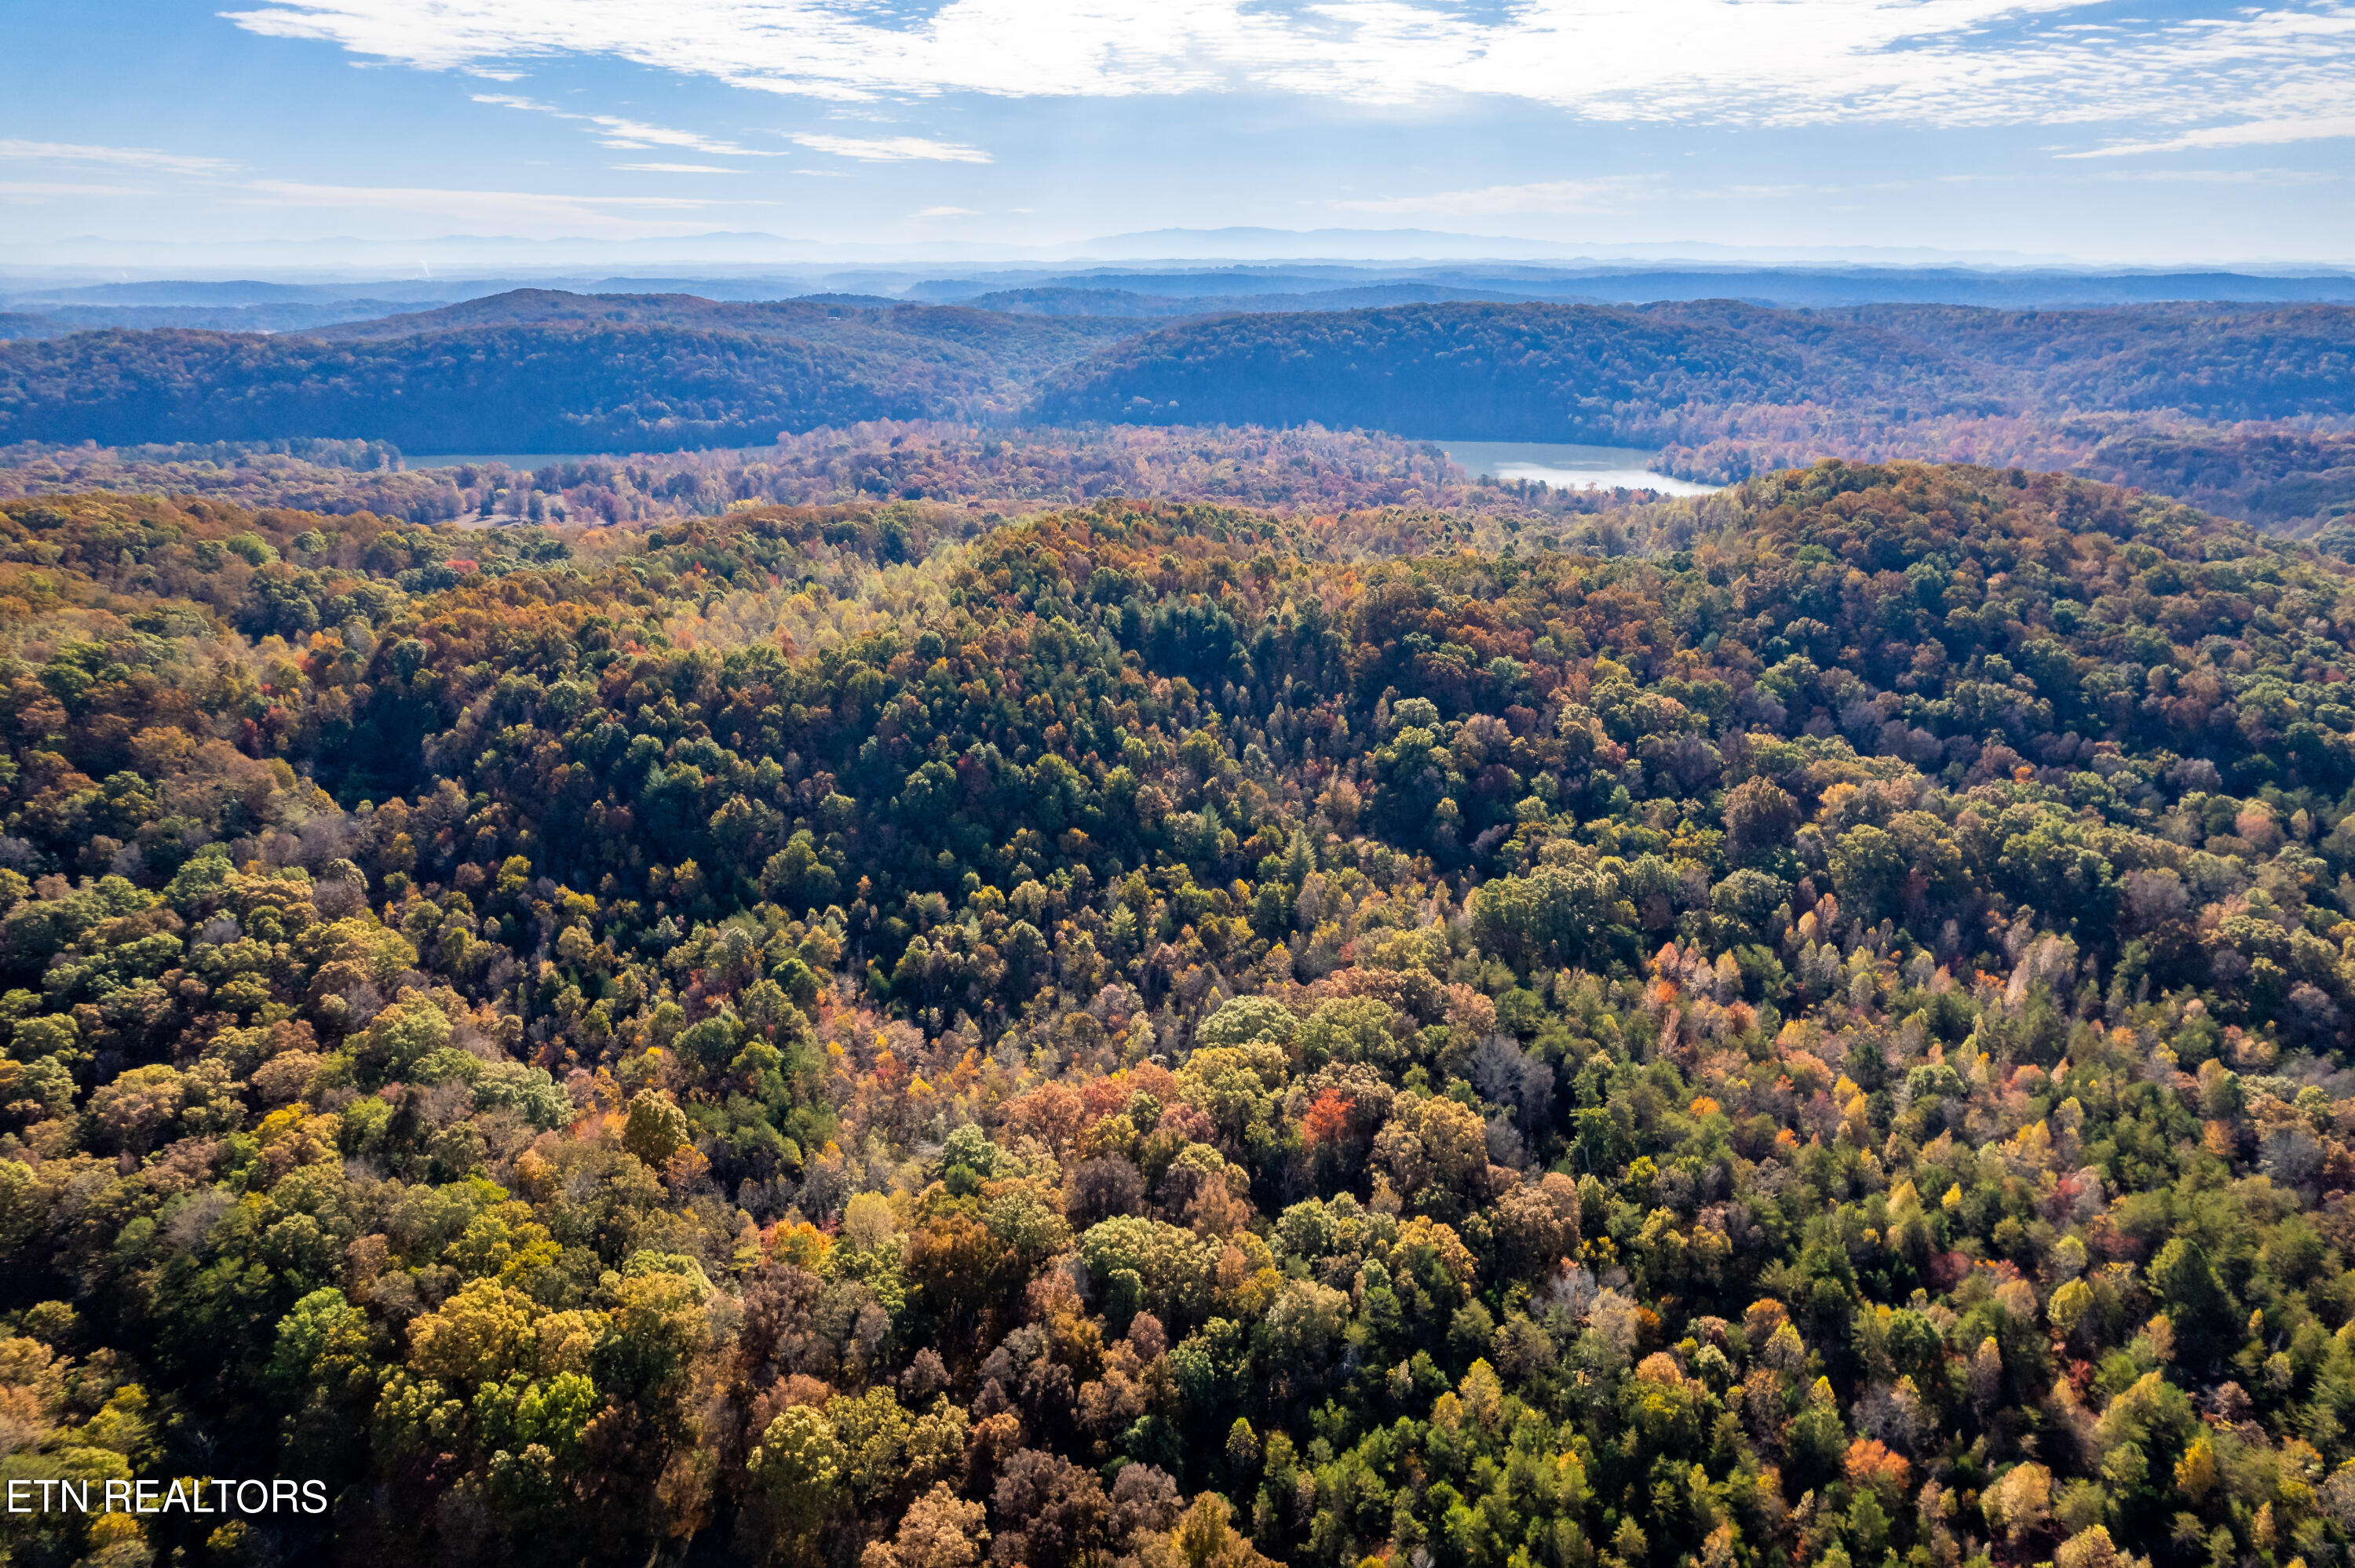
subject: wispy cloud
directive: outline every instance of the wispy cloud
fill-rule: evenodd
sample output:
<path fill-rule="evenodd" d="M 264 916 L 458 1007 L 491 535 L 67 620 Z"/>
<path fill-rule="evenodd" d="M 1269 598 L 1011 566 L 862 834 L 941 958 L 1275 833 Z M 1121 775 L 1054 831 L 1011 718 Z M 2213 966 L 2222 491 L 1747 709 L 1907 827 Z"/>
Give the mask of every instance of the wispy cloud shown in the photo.
<path fill-rule="evenodd" d="M 236 188 L 241 193 L 226 197 L 232 204 L 421 216 L 442 220 L 496 225 L 497 232 L 564 228 L 609 237 L 690 232 L 709 224 L 682 222 L 684 215 L 708 209 L 713 203 L 691 197 L 587 196 L 497 190 L 325 185 L 261 179 Z M 680 214 L 680 218 L 662 219 L 660 214 Z"/>
<path fill-rule="evenodd" d="M 977 210 L 950 206 L 939 206 L 922 209 L 910 215 L 916 219 L 931 219 L 963 217 L 975 217 L 982 216 Z"/>
<path fill-rule="evenodd" d="M 1612 209 L 1646 183 L 1641 178 L 1614 176 L 1592 180 L 1567 180 L 1465 189 L 1414 196 L 1336 200 L 1329 205 L 1345 210 L 1382 215 L 1426 215 L 1452 217 L 1591 212 Z"/>
<path fill-rule="evenodd" d="M 1787 184 L 1736 185 L 1712 189 L 1693 190 L 1688 194 L 1693 199 L 1764 200 L 1785 200 L 1798 196 L 1839 194 L 1843 187 L 1820 184 L 1785 183 Z"/>
<path fill-rule="evenodd" d="M 627 196 L 582 196 L 496 190 L 325 185 L 279 180 L 258 180 L 243 187 L 273 198 L 329 201 L 348 200 L 373 205 L 431 206 L 445 209 L 474 206 L 495 207 L 504 203 L 574 207 L 585 210 L 602 207 L 692 208 L 709 206 L 707 201 L 690 197 Z"/>
<path fill-rule="evenodd" d="M 2091 22 L 2079 15 L 2103 0 L 1510 0 L 1497 7 L 1414 0 L 951 0 L 915 16 L 857 0 L 268 0 L 229 16 L 257 34 L 331 41 L 359 56 L 427 69 L 504 69 L 532 58 L 597 55 L 783 93 L 847 101 L 967 92 L 1011 97 L 1144 95 L 1250 88 L 1378 102 L 1478 94 L 1544 102 L 1599 120 L 1792 125 L 1863 119 L 1939 125 L 2141 123 L 2168 130 L 2232 116 L 2259 124 L 2281 120 L 2293 105 L 2355 97 L 2355 0 L 2199 0 L 2209 15 Z"/>
<path fill-rule="evenodd" d="M 21 200 L 82 200 L 91 198 L 150 198 L 163 194 L 155 189 L 71 182 L 0 181 L 0 199 Z"/>
<path fill-rule="evenodd" d="M 985 164 L 992 162 L 989 153 L 980 148 L 911 136 L 864 139 L 815 133 L 799 133 L 789 138 L 798 145 L 815 152 L 868 162 L 929 161 Z"/>
<path fill-rule="evenodd" d="M 155 149 L 54 143 L 0 138 L 0 159 L 32 162 L 87 164 L 155 170 L 186 175 L 213 175 L 229 172 L 235 166 L 225 160 L 168 153 Z"/>
<path fill-rule="evenodd" d="M 617 170 L 630 172 L 698 175 L 738 175 L 747 171 L 717 165 L 661 162 L 645 162 L 614 164 L 610 166 Z"/>
<path fill-rule="evenodd" d="M 2097 176 L 2105 181 L 2158 184 L 2209 184 L 2239 185 L 2298 186 L 2338 183 L 2343 176 L 2331 171 L 2275 168 L 2213 169 L 2105 170 Z"/>
<path fill-rule="evenodd" d="M 2292 143 L 2306 141 L 2355 137 L 2355 114 L 2339 113 L 2301 118 L 2280 118 L 2197 129 L 2158 140 L 2115 143 L 2092 150 L 2060 154 L 2064 158 L 2083 159 L 2196 150 L 2211 150 Z"/>
<path fill-rule="evenodd" d="M 432 187 L 339 185 L 229 177 L 236 166 L 222 160 L 173 155 L 146 150 L 0 139 L 0 161 L 90 164 L 207 178 L 206 199 L 238 207 L 282 207 L 421 215 L 450 220 L 545 227 L 570 226 L 605 235 L 681 231 L 704 227 L 658 216 L 696 212 L 719 205 L 711 200 L 678 196 L 603 196 Z M 0 180 L 0 199 L 25 202 L 118 198 L 153 199 L 171 193 L 151 186 L 65 180 Z M 715 165 L 651 163 L 620 167 L 650 172 L 728 174 L 741 172 Z M 768 205 L 730 200 L 726 206 Z"/>
<path fill-rule="evenodd" d="M 782 150 L 749 148 L 730 141 L 659 126 L 621 116 L 568 111 L 518 94 L 474 94 L 476 102 L 547 114 L 557 119 L 591 124 L 606 133 L 599 138 L 602 145 L 619 150 L 677 148 L 716 154 L 738 156 L 787 156 Z"/>

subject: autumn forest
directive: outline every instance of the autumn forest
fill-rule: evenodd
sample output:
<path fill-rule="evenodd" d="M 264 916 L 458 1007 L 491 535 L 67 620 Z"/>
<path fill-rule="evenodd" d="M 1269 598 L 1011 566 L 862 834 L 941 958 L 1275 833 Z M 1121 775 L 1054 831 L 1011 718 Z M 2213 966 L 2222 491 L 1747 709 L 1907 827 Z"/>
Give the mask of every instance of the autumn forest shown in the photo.
<path fill-rule="evenodd" d="M 1483 483 L 1415 442 L 1314 430 L 1037 435 L 918 422 L 794 439 L 760 463 L 651 459 L 413 474 L 365 446 L 19 453 L 0 537 L 0 1469 L 7 1479 L 282 1475 L 323 1483 L 322 1515 L 0 1515 L 8 1563 L 812 1563 L 835 1568 L 2083 1568 L 2343 1562 L 2355 1535 L 2355 577 L 2337 554 L 2165 496 L 2023 467 L 1816 461 L 1683 502 Z"/>

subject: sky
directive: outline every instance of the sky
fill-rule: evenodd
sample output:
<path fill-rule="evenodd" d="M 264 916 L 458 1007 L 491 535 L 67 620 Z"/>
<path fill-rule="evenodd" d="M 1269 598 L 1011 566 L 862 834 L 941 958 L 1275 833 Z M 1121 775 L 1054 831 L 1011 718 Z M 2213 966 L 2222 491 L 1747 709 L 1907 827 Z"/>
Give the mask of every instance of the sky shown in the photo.
<path fill-rule="evenodd" d="M 742 256 L 1071 255 L 1094 238 L 1170 228 L 1418 229 L 1512 238 L 1565 257 L 1665 243 L 1767 256 L 1821 247 L 1906 260 L 1935 253 L 2105 263 L 2355 263 L 2355 0 L 2232 5 L 2150 0 L 248 0 L 226 8 L 176 0 L 0 0 L 0 48 L 17 66 L 0 111 L 0 264 L 93 259 L 151 271 L 261 245 L 283 248 L 288 267 L 346 255 L 428 268 L 445 236 L 514 237 L 538 256 L 719 254 L 695 235 L 763 234 Z"/>

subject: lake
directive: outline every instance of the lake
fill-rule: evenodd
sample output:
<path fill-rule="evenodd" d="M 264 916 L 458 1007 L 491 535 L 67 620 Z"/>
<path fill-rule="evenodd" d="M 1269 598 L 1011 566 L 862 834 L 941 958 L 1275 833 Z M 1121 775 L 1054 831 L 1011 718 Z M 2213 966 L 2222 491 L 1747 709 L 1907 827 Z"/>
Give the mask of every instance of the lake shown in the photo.
<path fill-rule="evenodd" d="M 1562 489 L 1613 488 L 1647 488 L 1673 496 L 1710 494 L 1721 487 L 1683 481 L 1653 471 L 1646 466 L 1657 454 L 1653 450 L 1577 444 L 1442 440 L 1435 442 L 1472 476 L 1491 475 L 1501 480 L 1527 480 Z"/>
<path fill-rule="evenodd" d="M 1658 473 L 1647 466 L 1657 454 L 1649 449 L 1576 444 L 1442 440 L 1434 442 L 1472 476 L 1491 475 L 1501 480 L 1526 480 L 1561 489 L 1624 488 L 1649 489 L 1675 496 L 1707 495 L 1720 487 L 1684 481 Z M 597 454 L 564 453 L 517 454 L 410 454 L 405 461 L 410 470 L 502 463 L 517 473 L 527 473 L 549 465 L 597 460 Z M 606 454 L 602 461 L 625 462 L 629 459 Z"/>

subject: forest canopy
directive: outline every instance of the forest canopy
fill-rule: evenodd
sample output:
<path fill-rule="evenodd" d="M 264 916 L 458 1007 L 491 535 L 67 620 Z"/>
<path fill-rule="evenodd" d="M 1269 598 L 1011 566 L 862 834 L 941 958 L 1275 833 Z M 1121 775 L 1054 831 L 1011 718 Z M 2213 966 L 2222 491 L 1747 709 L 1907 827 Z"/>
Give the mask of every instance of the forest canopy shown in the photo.
<path fill-rule="evenodd" d="M 2355 306 L 2150 304 L 2111 309 L 2026 311 L 1903 304 L 1784 311 L 1724 300 L 1622 306 L 1463 301 L 1273 311 L 1267 296 L 1162 302 L 1202 306 L 1188 320 L 1088 315 L 1088 290 L 1007 291 L 949 307 L 851 298 L 721 302 L 683 294 L 578 294 L 538 289 L 272 337 L 201 331 L 104 331 L 0 344 L 0 442 L 164 444 L 325 440 L 389 442 L 407 452 L 633 453 L 747 447 L 870 421 L 975 421 L 1001 432 L 1106 425 L 1358 429 L 1423 439 L 1607 443 L 1667 450 L 1668 472 L 1721 482 L 1831 456 L 1874 461 L 1908 458 L 2054 469 L 2160 489 L 2254 521 L 2320 524 L 2355 501 L 2344 453 Z M 1124 312 L 1142 298 L 1103 294 Z"/>
<path fill-rule="evenodd" d="M 2160 498 L 2015 468 L 1822 462 L 1703 497 L 1525 524 L 1402 505 L 1332 512 L 1106 497 L 990 524 L 932 500 L 749 506 L 630 527 L 475 526 L 107 493 L 0 501 L 0 1468 L 10 1478 L 276 1473 L 319 1478 L 334 1502 L 316 1520 L 0 1515 L 13 1561 L 800 1562 L 847 1568 L 1408 1563 L 1462 1568 L 2329 1562 L 2355 1537 L 2355 577 L 2341 562 Z"/>
<path fill-rule="evenodd" d="M 1435 445 L 1373 432 L 1114 426 L 1076 430 L 886 419 L 781 437 L 773 446 L 709 451 L 531 460 L 405 458 L 389 443 L 307 440 L 111 447 L 0 446 L 0 498 L 101 490 L 222 500 L 249 509 L 290 508 L 343 514 L 363 512 L 410 522 L 636 523 L 719 514 L 750 503 L 830 504 L 915 502 L 962 504 L 993 524 L 1000 514 L 1113 496 L 1215 502 L 1316 514 L 1413 505 L 1531 522 L 1598 513 L 1648 493 L 1569 490 L 1471 476 Z"/>

